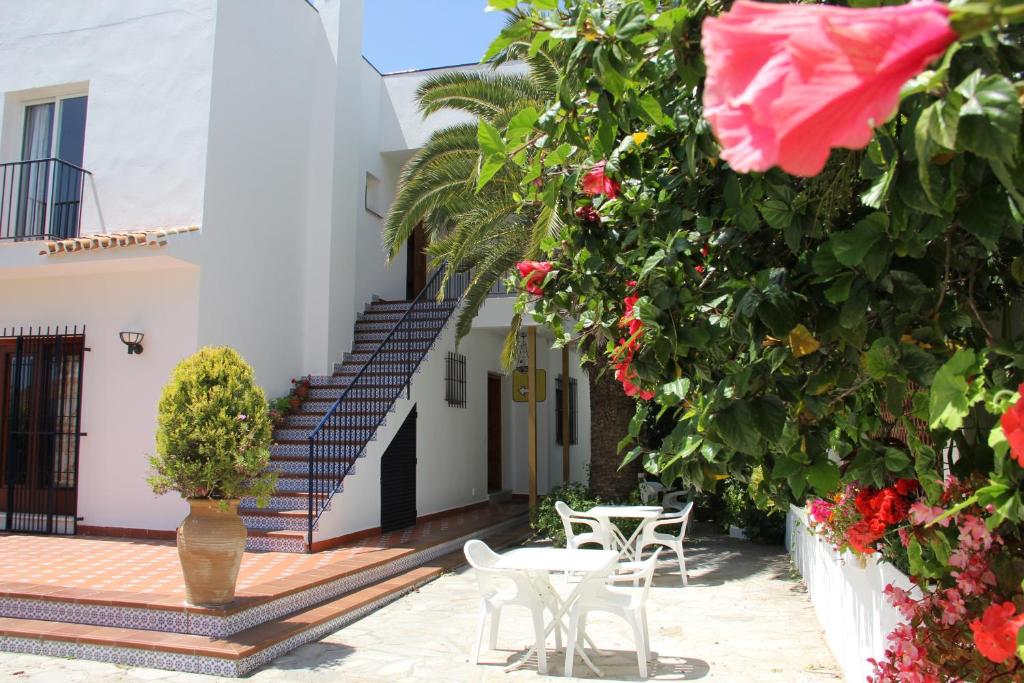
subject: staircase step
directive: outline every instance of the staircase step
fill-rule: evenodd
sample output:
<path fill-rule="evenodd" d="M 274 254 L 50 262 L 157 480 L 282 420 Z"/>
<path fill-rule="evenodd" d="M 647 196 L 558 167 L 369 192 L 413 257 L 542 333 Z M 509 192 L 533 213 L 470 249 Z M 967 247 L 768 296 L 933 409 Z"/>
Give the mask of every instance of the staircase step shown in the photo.
<path fill-rule="evenodd" d="M 79 659 L 91 659 L 125 665 L 231 677 L 241 676 L 306 643 L 315 641 L 367 615 L 464 563 L 464 556 L 460 548 L 440 555 L 425 556 L 413 566 L 403 569 L 396 561 L 379 573 L 376 583 L 366 583 L 346 593 L 277 617 L 226 636 L 212 636 L 87 624 L 0 617 L 0 651 L 25 653 Z M 528 532 L 524 523 L 511 528 L 506 524 L 489 534 L 483 529 L 476 536 L 486 538 L 491 547 L 502 548 L 522 540 Z M 255 532 L 251 535 L 263 538 L 303 538 L 302 534 L 294 532 Z"/>
<path fill-rule="evenodd" d="M 349 398 L 357 401 L 382 401 L 391 402 L 404 387 L 390 386 L 377 388 L 355 387 L 345 395 Z M 338 399 L 346 389 L 340 387 L 315 387 L 310 390 L 309 397 L 313 399 Z"/>
<path fill-rule="evenodd" d="M 249 511 L 239 515 L 249 531 L 308 531 L 308 509 L 306 510 L 270 511 Z"/>
<path fill-rule="evenodd" d="M 376 426 L 370 424 L 360 425 L 354 421 L 350 424 L 346 419 L 343 427 L 335 427 L 327 426 L 322 432 L 330 438 L 340 438 L 347 440 L 365 438 L 374 432 Z M 308 439 L 313 428 L 299 425 L 294 428 L 281 428 L 274 430 L 274 442 L 290 442 Z"/>
<path fill-rule="evenodd" d="M 306 457 L 282 458 L 273 458 L 268 465 L 268 471 L 275 472 L 281 475 L 303 475 L 308 477 L 309 469 L 308 454 Z M 318 461 L 318 472 L 333 471 L 342 466 L 348 464 L 347 460 L 340 458 L 331 458 L 333 459 L 320 458 Z M 350 473 L 354 472 L 355 468 L 353 463 Z"/>
<path fill-rule="evenodd" d="M 257 507 L 255 498 L 248 497 L 242 498 L 239 507 L 239 513 L 245 513 L 256 510 L 304 510 L 308 509 L 308 502 L 309 494 L 304 491 L 279 491 L 270 497 L 268 504 L 262 508 Z M 322 496 L 313 496 L 319 500 Z"/>
<path fill-rule="evenodd" d="M 307 532 L 290 530 L 272 530 L 268 531 L 254 530 L 249 530 L 246 542 L 246 550 L 252 552 L 306 553 L 308 548 L 307 539 Z"/>

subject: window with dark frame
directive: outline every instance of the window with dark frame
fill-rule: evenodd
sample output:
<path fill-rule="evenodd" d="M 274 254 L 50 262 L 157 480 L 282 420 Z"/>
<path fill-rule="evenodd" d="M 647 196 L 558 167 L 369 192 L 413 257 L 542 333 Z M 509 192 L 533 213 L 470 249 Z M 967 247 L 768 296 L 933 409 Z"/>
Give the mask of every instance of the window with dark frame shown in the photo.
<path fill-rule="evenodd" d="M 577 379 L 569 377 L 569 394 L 568 399 L 569 407 L 569 444 L 574 445 L 578 443 L 577 417 Z M 563 421 L 562 408 L 563 404 L 562 391 L 562 376 L 558 375 L 555 384 L 556 439 L 558 445 L 563 445 Z"/>
<path fill-rule="evenodd" d="M 450 352 L 446 356 L 446 371 L 445 398 L 449 406 L 453 407 L 466 408 L 467 402 L 466 355 Z"/>

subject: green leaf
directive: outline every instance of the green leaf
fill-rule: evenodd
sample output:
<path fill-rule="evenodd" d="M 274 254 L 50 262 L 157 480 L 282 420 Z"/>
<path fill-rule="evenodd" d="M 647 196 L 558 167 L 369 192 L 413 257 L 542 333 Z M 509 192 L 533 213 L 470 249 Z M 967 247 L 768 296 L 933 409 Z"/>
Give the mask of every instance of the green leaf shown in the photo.
<path fill-rule="evenodd" d="M 982 363 L 973 350 L 961 349 L 937 371 L 929 395 L 929 422 L 932 429 L 943 427 L 950 430 L 960 429 L 963 425 L 963 419 L 968 413 L 970 407 L 978 398 L 971 399 L 967 380 L 969 376 L 976 375 L 980 372 Z"/>
<path fill-rule="evenodd" d="M 767 199 L 760 206 L 760 211 L 765 220 L 771 227 L 781 230 L 786 228 L 793 222 L 794 214 L 789 205 L 781 200 L 775 199 Z"/>
<path fill-rule="evenodd" d="M 850 329 L 856 328 L 864 318 L 869 304 L 869 289 L 867 285 L 862 282 L 857 282 L 851 291 L 840 312 L 839 323 L 843 328 Z"/>
<path fill-rule="evenodd" d="M 496 155 L 485 158 L 481 166 L 477 181 L 476 191 L 480 192 L 504 165 L 506 158 L 504 155 Z"/>
<path fill-rule="evenodd" d="M 834 234 L 830 240 L 832 251 L 837 261 L 845 266 L 851 267 L 860 265 L 867 254 L 883 235 L 889 219 L 885 213 L 875 212 L 857 223 L 852 230 Z"/>
<path fill-rule="evenodd" d="M 522 142 L 532 131 L 540 116 L 536 108 L 529 107 L 517 113 L 509 122 L 507 128 L 507 136 L 510 141 Z"/>
<path fill-rule="evenodd" d="M 855 273 L 843 273 L 833 280 L 832 284 L 825 292 L 825 296 L 828 301 L 833 304 L 839 304 L 845 302 L 849 297 L 851 286 L 855 278 Z"/>
<path fill-rule="evenodd" d="M 959 123 L 957 135 L 957 144 L 967 150 L 986 158 L 1009 163 L 1013 161 L 1017 150 L 1021 120 L 1021 108 L 1013 84 L 1002 75 L 990 75 L 983 78 L 980 70 L 975 70 L 956 87 L 956 92 L 964 96 L 964 103 L 959 112 Z"/>
<path fill-rule="evenodd" d="M 497 128 L 485 119 L 480 119 L 478 123 L 477 138 L 478 144 L 482 153 L 486 157 L 496 156 L 499 155 L 504 156 L 507 149 L 505 142 Z"/>
<path fill-rule="evenodd" d="M 911 460 L 909 456 L 900 450 L 893 448 L 886 448 L 884 454 L 884 463 L 887 470 L 897 474 L 902 473 L 909 469 L 911 464 Z"/>
<path fill-rule="evenodd" d="M 753 418 L 749 403 L 743 400 L 733 402 L 714 415 L 712 422 L 725 444 L 737 451 L 751 455 L 758 455 L 761 451 L 760 437 L 753 425 Z"/>
<path fill-rule="evenodd" d="M 781 439 L 787 416 L 785 404 L 776 396 L 761 396 L 750 401 L 750 411 L 753 417 L 753 424 L 766 440 L 775 442 Z"/>
<path fill-rule="evenodd" d="M 821 495 L 827 495 L 832 493 L 838 485 L 840 478 L 840 474 L 838 466 L 830 460 L 825 459 L 812 464 L 806 471 L 806 479 L 817 492 Z"/>

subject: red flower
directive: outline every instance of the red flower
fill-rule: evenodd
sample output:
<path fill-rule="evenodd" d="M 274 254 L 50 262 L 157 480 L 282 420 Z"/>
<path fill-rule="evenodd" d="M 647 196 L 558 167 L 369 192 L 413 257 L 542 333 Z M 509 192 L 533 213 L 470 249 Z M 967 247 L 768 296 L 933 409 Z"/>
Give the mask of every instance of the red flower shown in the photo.
<path fill-rule="evenodd" d="M 605 162 L 602 161 L 597 164 L 583 177 L 582 184 L 582 189 L 584 193 L 590 196 L 594 196 L 603 195 L 610 199 L 615 199 L 618 195 L 620 184 L 608 177 L 605 173 Z"/>
<path fill-rule="evenodd" d="M 974 635 L 975 644 L 979 652 L 992 662 L 1002 663 L 1015 655 L 1016 649 L 1017 632 L 1024 626 L 1024 614 L 1015 615 L 1016 608 L 1012 602 L 1007 601 L 1000 605 L 994 604 L 989 606 L 983 614 L 981 619 L 975 619 L 969 624 Z"/>
<path fill-rule="evenodd" d="M 886 528 L 885 522 L 878 518 L 866 518 L 850 527 L 847 531 L 847 540 L 850 546 L 857 551 L 864 554 L 871 554 L 875 552 L 874 543 L 884 535 Z"/>
<path fill-rule="evenodd" d="M 622 383 L 624 391 L 627 396 L 634 397 L 638 396 L 645 401 L 651 400 L 654 396 L 653 392 L 642 389 L 634 383 L 638 376 L 632 365 L 635 346 L 626 346 L 626 340 L 620 340 L 620 344 L 624 346 L 622 359 L 615 363 L 615 379 Z"/>
<path fill-rule="evenodd" d="M 597 210 L 592 205 L 584 205 L 577 208 L 574 213 L 576 217 L 585 222 L 593 224 L 601 224 L 601 217 Z"/>
<path fill-rule="evenodd" d="M 703 21 L 702 43 L 707 69 L 704 94 L 704 112 L 723 148 L 721 155 L 737 172 L 765 171 L 776 165 L 794 175 L 813 176 L 821 172 L 832 148 L 862 149 L 870 142 L 874 127 L 889 119 L 898 106 L 900 87 L 938 57 L 958 38 L 949 25 L 947 6 L 928 0 L 890 7 L 863 9 L 791 3 L 772 4 L 737 0 L 728 13 Z"/>
<path fill-rule="evenodd" d="M 1018 400 L 1001 416 L 1001 425 L 1005 436 L 1009 444 L 1011 456 L 1016 459 L 1020 466 L 1024 468 L 1024 401 Z M 1020 384 L 1018 391 L 1024 394 L 1024 384 Z"/>
<path fill-rule="evenodd" d="M 875 517 L 888 525 L 897 524 L 906 518 L 908 513 L 909 505 L 906 500 L 899 495 L 894 488 L 887 488 L 880 491 L 872 501 L 875 512 Z"/>
<path fill-rule="evenodd" d="M 625 312 L 619 323 L 620 326 L 628 328 L 631 338 L 641 331 L 643 326 L 642 322 L 635 317 L 636 313 L 634 309 L 636 303 L 640 297 L 636 294 L 624 297 Z M 635 339 L 631 339 L 629 344 L 637 344 Z"/>
<path fill-rule="evenodd" d="M 530 293 L 539 296 L 543 294 L 543 285 L 546 275 L 552 271 L 552 262 L 530 261 L 518 262 L 516 266 L 521 277 L 526 278 L 525 289 Z"/>
<path fill-rule="evenodd" d="M 914 479 L 903 478 L 896 481 L 893 485 L 893 487 L 900 496 L 906 497 L 918 491 L 919 487 L 918 481 Z"/>

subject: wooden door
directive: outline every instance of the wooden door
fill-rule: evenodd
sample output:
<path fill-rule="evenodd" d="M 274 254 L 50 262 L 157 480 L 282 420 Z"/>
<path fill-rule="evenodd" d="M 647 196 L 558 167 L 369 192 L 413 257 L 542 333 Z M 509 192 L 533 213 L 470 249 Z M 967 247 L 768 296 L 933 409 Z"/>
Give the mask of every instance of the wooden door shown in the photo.
<path fill-rule="evenodd" d="M 501 389 L 502 379 L 500 375 L 488 374 L 487 393 L 488 420 L 487 437 L 488 487 L 489 492 L 501 491 L 502 487 L 502 417 L 501 413 L 502 393 Z"/>
<path fill-rule="evenodd" d="M 427 281 L 427 256 L 425 252 L 427 244 L 422 224 L 418 224 L 407 242 L 407 280 L 406 297 L 410 300 L 414 299 L 424 287 Z"/>

